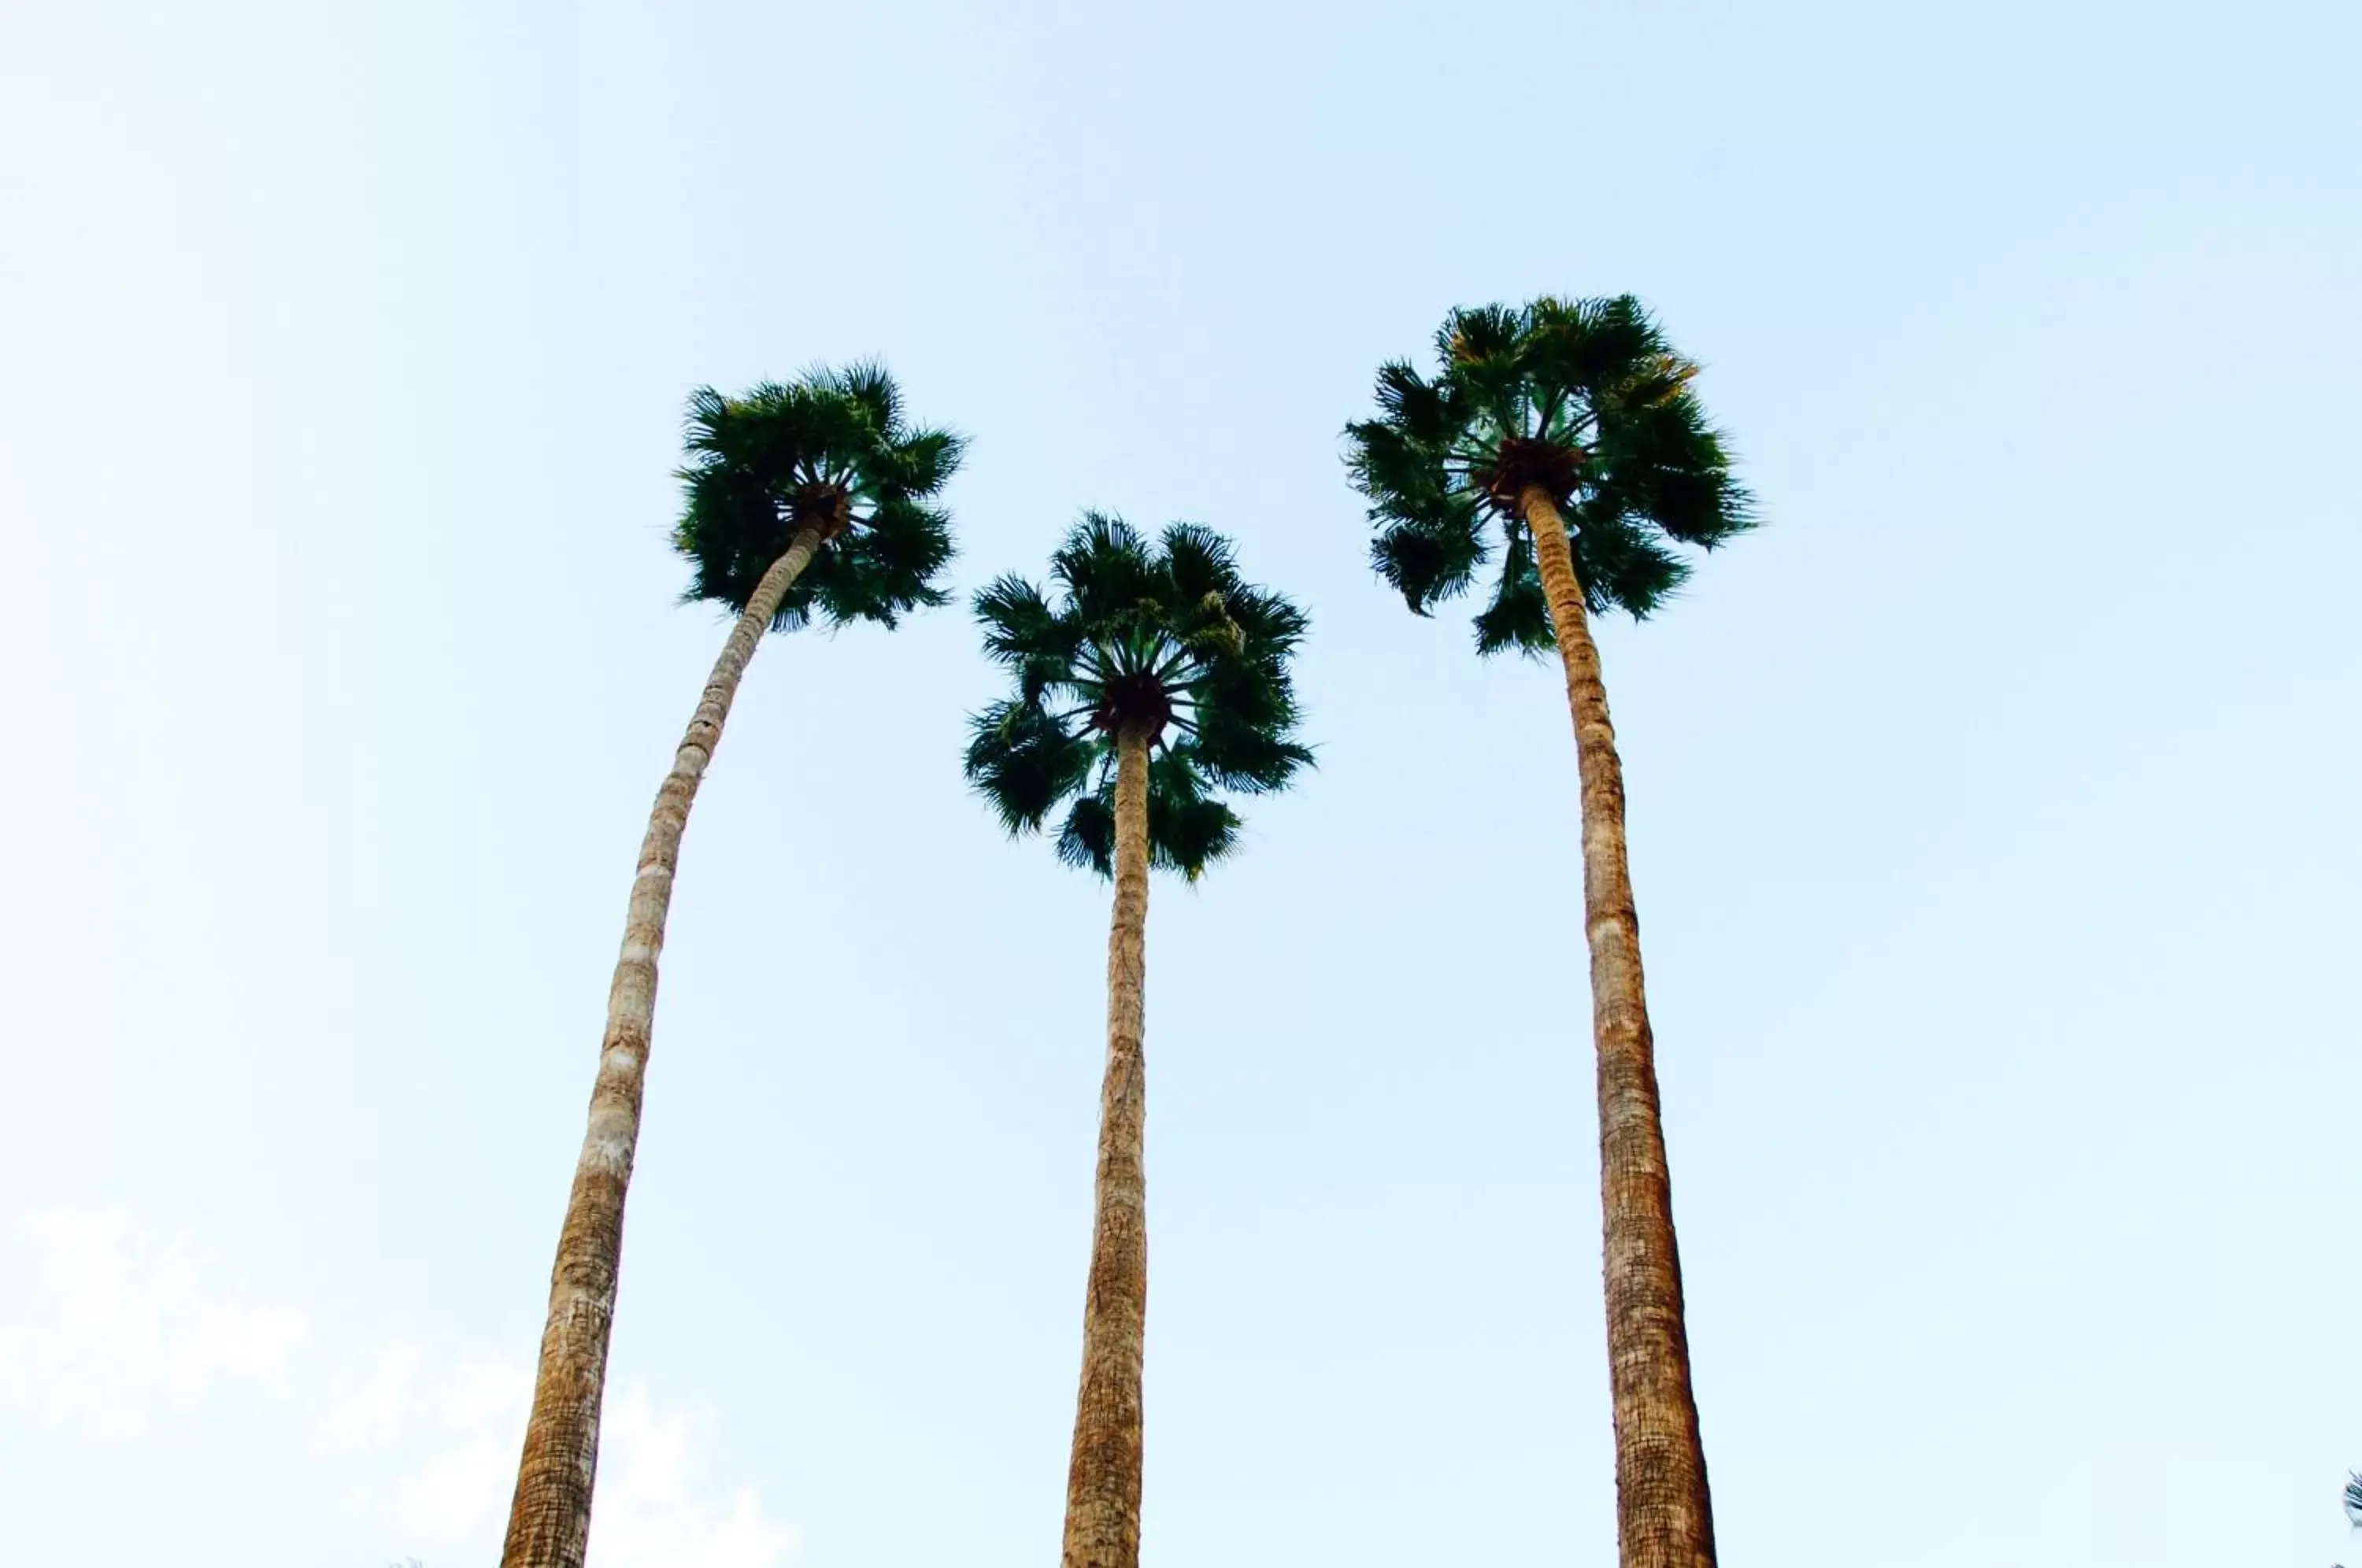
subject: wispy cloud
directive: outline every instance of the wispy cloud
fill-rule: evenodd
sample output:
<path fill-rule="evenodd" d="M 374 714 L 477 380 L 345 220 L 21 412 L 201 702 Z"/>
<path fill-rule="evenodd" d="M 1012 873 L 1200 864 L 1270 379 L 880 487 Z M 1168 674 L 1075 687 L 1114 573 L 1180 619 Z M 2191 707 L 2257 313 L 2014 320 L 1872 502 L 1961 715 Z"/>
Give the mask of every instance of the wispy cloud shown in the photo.
<path fill-rule="evenodd" d="M 158 1233 L 119 1209 L 53 1209 L 19 1222 L 9 1236 L 30 1286 L 17 1301 L 0 1301 L 0 1420 L 20 1420 L 114 1451 L 91 1461 L 118 1468 L 140 1463 L 120 1450 L 167 1420 L 202 1426 L 208 1394 L 240 1384 L 280 1395 L 295 1435 L 331 1484 L 386 1541 L 438 1560 L 486 1559 L 497 1550 L 531 1388 L 526 1364 L 474 1350 L 437 1351 L 407 1342 L 336 1349 L 295 1307 L 257 1295 L 187 1232 Z M 709 1418 L 661 1404 L 640 1386 L 610 1392 L 590 1568 L 777 1568 L 794 1545 L 794 1532 L 766 1514 L 753 1487 L 717 1485 L 707 1455 L 716 1448 Z"/>
<path fill-rule="evenodd" d="M 661 1408 L 636 1386 L 611 1402 L 602 1443 L 602 1480 L 589 1568 L 773 1568 L 796 1542 L 793 1533 L 764 1514 L 755 1489 L 742 1485 L 723 1498 L 708 1481 L 706 1455 L 712 1446 L 706 1421 L 683 1411 Z"/>
<path fill-rule="evenodd" d="M 290 1305 L 256 1297 L 185 1231 L 161 1234 L 138 1226 L 122 1209 L 50 1209 L 19 1220 L 10 1240 L 30 1259 L 28 1298 L 0 1323 L 0 1409 L 99 1443 L 117 1444 L 139 1437 L 161 1418 L 191 1411 L 217 1386 L 240 1383 L 281 1386 L 309 1331 L 304 1315 Z"/>
<path fill-rule="evenodd" d="M 397 1343 L 378 1348 L 353 1361 L 329 1380 L 326 1397 L 315 1409 L 310 1436 L 315 1452 L 359 1459 L 348 1496 L 389 1537 L 426 1551 L 463 1550 L 492 1540 L 503 1521 L 530 1395 L 530 1375 L 521 1365 L 483 1354 L 438 1359 L 415 1344 Z"/>

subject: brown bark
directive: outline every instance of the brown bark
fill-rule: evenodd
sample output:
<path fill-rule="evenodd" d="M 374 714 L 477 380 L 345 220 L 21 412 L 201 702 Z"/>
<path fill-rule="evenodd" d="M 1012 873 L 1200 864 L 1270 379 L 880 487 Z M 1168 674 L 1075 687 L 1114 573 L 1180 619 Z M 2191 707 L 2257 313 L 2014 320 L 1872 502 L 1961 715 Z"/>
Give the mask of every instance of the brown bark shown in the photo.
<path fill-rule="evenodd" d="M 1139 1553 L 1142 1441 L 1142 1384 L 1146 1285 L 1143 1042 L 1145 924 L 1148 897 L 1147 797 L 1149 736 L 1134 724 L 1119 731 L 1114 858 L 1115 888 L 1109 944 L 1107 1041 L 1095 1188 L 1095 1217 L 1084 1329 L 1084 1354 L 1073 1441 L 1062 1556 L 1062 1568 L 1136 1568 Z"/>
<path fill-rule="evenodd" d="M 559 1239 L 533 1400 L 502 1562 L 502 1568 L 581 1568 L 586 1549 L 607 1356 L 617 1286 L 624 1204 L 635 1155 L 664 931 L 686 818 L 721 734 L 744 670 L 782 598 L 820 547 L 821 531 L 808 525 L 765 574 L 725 642 L 652 809 L 632 889 L 621 952 L 614 970 L 587 1127 Z"/>
<path fill-rule="evenodd" d="M 1520 495 L 1560 649 L 1578 746 L 1586 936 L 1590 955 L 1599 1118 L 1606 1301 L 1616 1448 L 1621 1568 L 1712 1568 L 1716 1559 L 1708 1486 L 1691 1375 L 1667 1163 L 1626 844 L 1622 775 L 1602 678 L 1563 519 L 1544 490 L 1529 486 Z"/>

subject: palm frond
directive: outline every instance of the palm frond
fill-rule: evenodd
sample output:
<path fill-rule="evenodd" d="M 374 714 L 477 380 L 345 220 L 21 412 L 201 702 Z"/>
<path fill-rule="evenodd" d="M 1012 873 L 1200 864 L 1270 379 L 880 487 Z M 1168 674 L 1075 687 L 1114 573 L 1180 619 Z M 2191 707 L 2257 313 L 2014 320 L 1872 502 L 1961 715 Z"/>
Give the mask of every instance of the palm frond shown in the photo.
<path fill-rule="evenodd" d="M 1372 562 L 1380 578 L 1402 595 L 1410 610 L 1422 615 L 1429 614 L 1436 602 L 1456 597 L 1469 587 L 1490 554 L 1473 507 L 1440 509 L 1440 515 L 1421 522 L 1391 519 L 1372 542 Z"/>
<path fill-rule="evenodd" d="M 688 597 L 743 610 L 761 577 L 803 527 L 822 521 L 824 544 L 783 601 L 772 624 L 789 631 L 818 616 L 836 625 L 866 619 L 890 627 L 907 612 L 947 602 L 939 580 L 955 553 L 949 516 L 930 502 L 957 469 L 965 442 L 948 430 L 910 428 L 899 389 L 882 366 L 866 361 L 837 369 L 815 367 L 792 382 L 762 382 L 734 397 L 707 387 L 691 393 L 685 422 L 684 509 L 674 533 L 674 546 L 691 564 Z"/>
<path fill-rule="evenodd" d="M 1664 544 L 1661 534 L 1595 499 L 1581 505 L 1572 518 L 1574 564 L 1588 610 L 1596 615 L 1617 608 L 1643 620 L 1674 596 L 1689 576 L 1691 567 Z"/>
<path fill-rule="evenodd" d="M 1127 725 L 1160 743 L 1150 765 L 1148 812 L 1151 862 L 1193 878 L 1234 846 L 1241 822 L 1217 792 L 1266 793 L 1285 788 L 1313 756 L 1295 736 L 1300 719 L 1289 666 L 1309 626 L 1301 610 L 1282 595 L 1244 582 L 1230 541 L 1198 524 L 1173 524 L 1153 541 L 1114 515 L 1087 512 L 1053 556 L 1049 591 L 1016 575 L 995 580 L 973 599 L 987 654 L 1012 673 L 1016 694 L 974 717 L 966 761 L 966 777 L 1014 834 L 1039 831 L 1061 801 L 1069 801 L 1055 847 L 1065 863 L 1111 873 L 1115 747 Z"/>
<path fill-rule="evenodd" d="M 972 783 L 998 810 L 1005 826 L 1013 833 L 1037 830 L 1060 801 L 1078 790 L 1088 777 L 1095 751 L 1037 703 L 1021 701 L 995 703 L 972 718 L 965 767 Z"/>
<path fill-rule="evenodd" d="M 1756 525 L 1752 500 L 1733 476 L 1726 441 L 1705 418 L 1693 388 L 1697 366 L 1676 353 L 1638 300 L 1623 295 L 1602 299 L 1539 298 L 1521 306 L 1495 304 L 1452 310 L 1436 335 L 1433 376 L 1397 360 L 1378 370 L 1375 416 L 1346 426 L 1348 476 L 1368 502 L 1373 570 L 1418 614 L 1469 591 L 1488 564 L 1497 570 L 1489 601 L 1475 617 L 1479 652 L 1537 651 L 1551 646 L 1549 619 L 1519 507 L 1536 485 L 1560 505 L 1571 526 L 1577 572 L 1592 613 L 1617 609 L 1644 618 L 1676 591 L 1689 570 L 1672 546 L 1711 549 Z M 1488 517 L 1498 529 L 1499 548 L 1486 539 Z"/>
<path fill-rule="evenodd" d="M 1534 657 L 1555 650 L 1552 626 L 1530 536 L 1521 529 L 1509 537 L 1492 602 L 1474 618 L 1478 652 L 1485 656 L 1509 650 Z"/>

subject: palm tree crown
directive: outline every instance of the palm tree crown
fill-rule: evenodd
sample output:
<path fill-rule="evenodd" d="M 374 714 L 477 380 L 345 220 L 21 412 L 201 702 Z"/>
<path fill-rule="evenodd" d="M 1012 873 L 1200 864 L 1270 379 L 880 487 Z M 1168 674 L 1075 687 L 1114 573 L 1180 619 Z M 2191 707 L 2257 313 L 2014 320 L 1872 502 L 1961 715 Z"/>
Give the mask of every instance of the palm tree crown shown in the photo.
<path fill-rule="evenodd" d="M 1376 570 L 1420 615 L 1468 589 L 1494 552 L 1484 524 L 1494 518 L 1504 535 L 1493 602 L 1475 618 L 1479 650 L 1539 653 L 1553 646 L 1550 617 L 1523 501 L 1536 489 L 1568 515 L 1578 579 L 1592 614 L 1618 607 L 1640 618 L 1663 602 L 1689 571 L 1668 541 L 1711 548 L 1750 525 L 1749 498 L 1731 478 L 1721 436 L 1708 424 L 1688 384 L 1697 367 L 1675 354 L 1637 301 L 1628 295 L 1605 300 L 1540 299 L 1521 307 L 1491 306 L 1453 311 L 1436 336 L 1440 368 L 1430 381 L 1404 360 L 1385 364 L 1377 378 L 1378 417 L 1348 425 L 1349 465 L 1377 531 L 1371 555 Z"/>
<path fill-rule="evenodd" d="M 944 430 L 911 427 L 891 376 L 873 362 L 840 369 L 815 368 L 790 383 L 765 382 L 734 398 L 703 387 L 693 395 L 686 425 L 690 462 L 679 471 L 689 495 L 673 543 L 695 568 L 686 600 L 711 600 L 743 612 L 764 574 L 807 527 L 815 531 L 822 547 L 782 598 L 771 625 L 791 631 L 819 613 L 837 625 L 864 618 L 892 626 L 903 612 L 948 601 L 933 580 L 954 554 L 946 514 L 926 502 L 955 471 L 964 446 L 960 437 Z"/>
<path fill-rule="evenodd" d="M 1282 595 L 1242 583 L 1228 542 L 1202 525 L 1173 524 L 1154 544 L 1118 518 L 1087 513 L 1052 559 L 1054 599 L 1021 576 L 1000 578 L 974 599 L 988 653 L 1014 675 L 1017 693 L 975 716 L 965 771 L 1014 834 L 1038 830 L 1060 802 L 1073 799 L 1056 845 L 1062 861 L 1111 875 L 1117 742 L 1129 731 L 1156 747 L 1149 770 L 1148 828 L 1152 862 L 1193 878 L 1234 846 L 1241 820 L 1217 791 L 1260 793 L 1282 789 L 1312 755 L 1293 738 L 1299 713 L 1287 665 L 1308 625 L 1304 614 Z"/>

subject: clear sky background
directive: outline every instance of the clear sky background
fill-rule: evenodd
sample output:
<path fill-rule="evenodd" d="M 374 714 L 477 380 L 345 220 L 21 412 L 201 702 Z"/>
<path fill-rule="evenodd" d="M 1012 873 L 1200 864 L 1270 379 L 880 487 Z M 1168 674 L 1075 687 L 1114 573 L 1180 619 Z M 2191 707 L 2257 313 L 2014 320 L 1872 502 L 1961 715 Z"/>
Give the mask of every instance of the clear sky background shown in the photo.
<path fill-rule="evenodd" d="M 1416 622 L 1372 581 L 1337 433 L 1453 304 L 1633 290 L 1694 357 L 1767 518 L 1655 623 L 1606 624 L 1718 1529 L 1732 1568 L 2319 1568 L 2352 1553 L 2337 1491 L 2362 1456 L 2362 1139 L 2356 1139 L 2362 540 L 2352 468 L 2362 368 L 2362 13 L 2349 4 L 883 5 L 329 5 L 15 6 L 0 27 L 0 812 L 13 829 L 0 924 L 0 1560 L 28 1567 L 372 1568 L 491 1562 L 635 844 L 722 628 L 667 550 L 686 393 L 877 353 L 924 416 L 967 430 L 955 588 L 1039 565 L 1079 507 L 1212 523 L 1316 621 L 1300 675 L 1321 765 L 1198 890 L 1159 881 L 1150 928 L 1152 1286 L 1145 1560 L 1153 1568 L 1613 1562 L 1612 1497 L 1573 744 L 1552 669 L 1476 661 L 1463 614 Z M 1103 999 L 1104 888 L 1000 834 L 958 778 L 963 717 L 997 690 L 964 612 L 766 642 L 690 829 L 632 1203 L 592 1568 L 1018 1568 L 1054 1552 L 1076 1373 Z"/>

